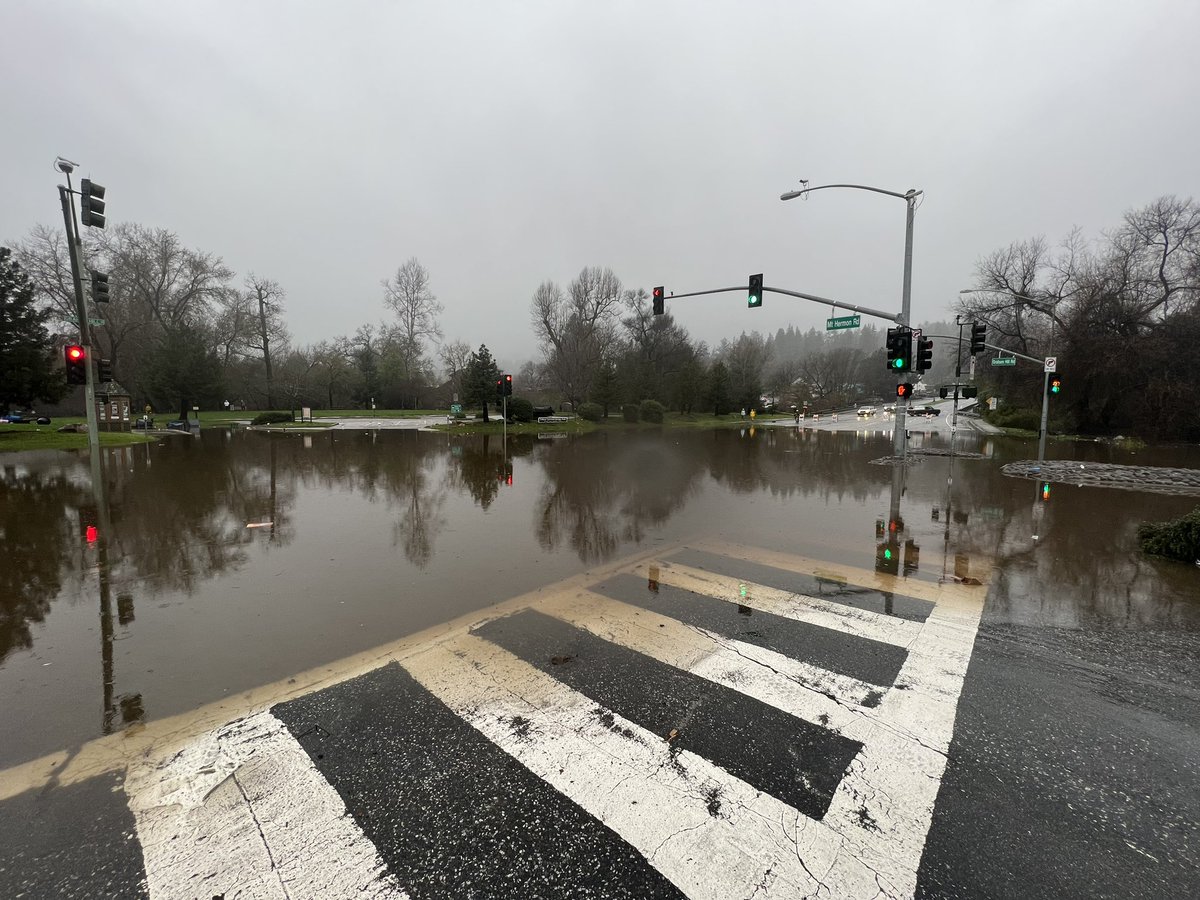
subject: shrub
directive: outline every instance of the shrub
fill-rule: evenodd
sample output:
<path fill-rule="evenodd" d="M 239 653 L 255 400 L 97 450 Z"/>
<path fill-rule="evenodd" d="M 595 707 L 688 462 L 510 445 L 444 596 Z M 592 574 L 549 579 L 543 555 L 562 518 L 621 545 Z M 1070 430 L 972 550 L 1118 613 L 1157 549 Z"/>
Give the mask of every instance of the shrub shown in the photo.
<path fill-rule="evenodd" d="M 646 399 L 641 402 L 639 411 L 641 419 L 646 422 L 660 424 L 663 422 L 664 414 L 664 408 L 662 404 L 657 401 L 650 399 Z"/>
<path fill-rule="evenodd" d="M 534 420 L 534 409 L 531 401 L 523 397 L 512 397 L 508 399 L 507 410 L 510 419 L 516 422 L 530 422 Z"/>
<path fill-rule="evenodd" d="M 622 415 L 625 421 L 629 423 L 638 423 L 640 416 L 640 412 L 639 407 L 635 404 L 626 404 L 622 406 Z"/>
<path fill-rule="evenodd" d="M 1160 523 L 1144 523 L 1139 526 L 1137 534 L 1141 548 L 1145 553 L 1189 562 L 1200 561 L 1200 506 L 1176 520 Z"/>
<path fill-rule="evenodd" d="M 290 422 L 294 422 L 294 417 L 292 413 L 279 411 L 268 411 L 255 416 L 250 425 L 263 425 Z"/>
<path fill-rule="evenodd" d="M 602 420 L 603 416 L 603 408 L 598 404 L 589 402 L 580 404 L 578 411 L 579 417 L 592 422 L 598 422 Z"/>

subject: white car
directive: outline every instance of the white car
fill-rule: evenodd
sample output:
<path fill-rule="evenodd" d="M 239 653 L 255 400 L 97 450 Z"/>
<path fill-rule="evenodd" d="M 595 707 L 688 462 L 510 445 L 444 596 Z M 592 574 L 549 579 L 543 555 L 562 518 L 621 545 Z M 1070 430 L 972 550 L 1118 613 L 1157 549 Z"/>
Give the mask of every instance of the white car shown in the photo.
<path fill-rule="evenodd" d="M 876 413 L 876 408 L 872 406 L 865 406 L 859 408 L 857 411 L 857 416 L 864 417 L 874 416 Z"/>

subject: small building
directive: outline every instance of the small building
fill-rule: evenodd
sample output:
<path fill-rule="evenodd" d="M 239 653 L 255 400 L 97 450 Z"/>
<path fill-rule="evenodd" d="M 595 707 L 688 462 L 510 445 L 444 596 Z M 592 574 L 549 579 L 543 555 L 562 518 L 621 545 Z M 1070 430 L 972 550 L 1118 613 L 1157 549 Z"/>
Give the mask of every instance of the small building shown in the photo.
<path fill-rule="evenodd" d="M 128 431 L 132 430 L 131 395 L 115 381 L 97 384 L 95 396 L 98 428 L 101 431 Z"/>

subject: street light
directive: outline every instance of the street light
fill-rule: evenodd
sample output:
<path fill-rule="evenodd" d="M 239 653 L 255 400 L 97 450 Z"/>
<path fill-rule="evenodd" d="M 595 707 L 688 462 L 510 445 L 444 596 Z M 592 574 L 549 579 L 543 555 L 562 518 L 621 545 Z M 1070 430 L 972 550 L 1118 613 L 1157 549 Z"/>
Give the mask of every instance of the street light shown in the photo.
<path fill-rule="evenodd" d="M 798 190 L 786 192 L 780 196 L 781 201 L 791 200 L 819 190 L 837 188 L 863 190 L 895 197 L 906 201 L 907 207 L 904 262 L 902 289 L 902 307 L 898 324 L 904 326 L 910 326 L 912 258 L 914 217 L 917 199 L 924 192 L 909 188 L 904 194 L 870 186 L 854 184 L 831 184 L 807 187 L 807 181 L 802 181 L 806 186 Z M 901 399 L 896 404 L 894 423 L 894 455 L 903 459 L 906 453 L 906 436 L 905 423 L 908 399 Z"/>

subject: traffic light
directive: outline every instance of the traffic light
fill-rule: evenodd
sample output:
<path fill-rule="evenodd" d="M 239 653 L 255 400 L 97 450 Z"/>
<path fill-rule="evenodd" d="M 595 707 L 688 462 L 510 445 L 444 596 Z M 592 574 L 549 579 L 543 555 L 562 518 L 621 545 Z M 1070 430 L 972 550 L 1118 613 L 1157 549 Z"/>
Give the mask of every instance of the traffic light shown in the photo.
<path fill-rule="evenodd" d="M 98 539 L 98 533 L 99 515 L 96 506 L 86 505 L 78 508 L 80 535 L 89 545 L 95 543 Z"/>
<path fill-rule="evenodd" d="M 940 399 L 947 399 L 949 390 L 946 386 L 939 387 L 939 395 Z"/>
<path fill-rule="evenodd" d="M 758 308 L 762 306 L 763 299 L 762 295 L 763 291 L 763 274 L 759 274 L 749 276 L 748 296 L 747 299 L 748 308 Z"/>
<path fill-rule="evenodd" d="M 922 372 L 929 370 L 932 366 L 933 339 L 922 339 L 917 342 L 916 364 L 915 371 Z"/>
<path fill-rule="evenodd" d="M 986 332 L 986 326 L 984 323 L 974 322 L 971 329 L 971 341 L 969 353 L 973 355 L 984 350 L 985 350 Z"/>
<path fill-rule="evenodd" d="M 84 178 L 81 182 L 81 221 L 84 226 L 105 227 L 104 203 L 105 187 Z"/>
<path fill-rule="evenodd" d="M 496 393 L 497 397 L 502 397 L 504 390 L 504 381 L 503 377 L 496 379 Z"/>
<path fill-rule="evenodd" d="M 978 386 L 964 386 L 961 393 L 962 397 L 965 399 L 977 398 L 978 394 Z"/>
<path fill-rule="evenodd" d="M 503 388 L 502 390 L 503 396 L 512 396 L 513 390 L 513 376 L 510 374 L 505 374 L 502 379 L 503 383 Z"/>
<path fill-rule="evenodd" d="M 68 384 L 78 385 L 87 383 L 87 353 L 84 347 L 77 345 L 70 345 L 64 348 L 64 352 L 66 371 L 66 380 Z"/>
<path fill-rule="evenodd" d="M 888 330 L 886 339 L 887 353 L 887 366 L 889 370 L 898 372 L 911 370 L 912 357 L 912 330 L 904 326 L 900 326 Z"/>
<path fill-rule="evenodd" d="M 113 381 L 113 373 L 111 360 L 102 358 L 98 360 L 98 382 L 105 383 Z"/>
<path fill-rule="evenodd" d="M 913 392 L 913 387 L 912 383 L 899 383 L 896 388 L 896 394 L 897 398 L 911 399 Z"/>
<path fill-rule="evenodd" d="M 1057 395 L 1061 393 L 1063 385 L 1061 377 L 1056 374 L 1051 376 L 1049 383 L 1049 393 L 1053 395 Z"/>
<path fill-rule="evenodd" d="M 652 289 L 653 315 L 663 315 L 665 311 L 664 286 L 657 286 Z"/>
<path fill-rule="evenodd" d="M 110 299 L 109 293 L 108 278 L 107 274 L 94 270 L 90 270 L 90 275 L 93 299 L 97 303 L 108 303 Z"/>
<path fill-rule="evenodd" d="M 1049 501 L 1051 492 L 1050 482 L 1044 482 L 1041 487 L 1041 498 L 1043 502 Z"/>

